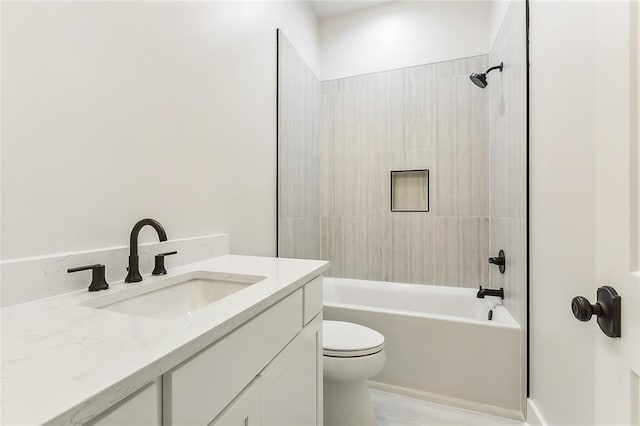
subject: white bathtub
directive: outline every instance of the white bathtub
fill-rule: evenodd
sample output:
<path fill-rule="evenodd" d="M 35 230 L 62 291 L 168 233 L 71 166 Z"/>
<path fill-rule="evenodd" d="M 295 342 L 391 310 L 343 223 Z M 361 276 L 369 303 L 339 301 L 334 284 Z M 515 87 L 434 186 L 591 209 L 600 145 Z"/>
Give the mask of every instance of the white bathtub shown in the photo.
<path fill-rule="evenodd" d="M 324 277 L 324 319 L 355 322 L 375 329 L 385 335 L 386 364 L 382 372 L 373 378 L 375 382 L 415 396 L 443 401 L 516 418 L 521 412 L 520 379 L 520 327 L 496 297 L 476 298 L 477 289 L 358 280 Z M 489 310 L 493 310 L 492 319 L 488 320 Z"/>

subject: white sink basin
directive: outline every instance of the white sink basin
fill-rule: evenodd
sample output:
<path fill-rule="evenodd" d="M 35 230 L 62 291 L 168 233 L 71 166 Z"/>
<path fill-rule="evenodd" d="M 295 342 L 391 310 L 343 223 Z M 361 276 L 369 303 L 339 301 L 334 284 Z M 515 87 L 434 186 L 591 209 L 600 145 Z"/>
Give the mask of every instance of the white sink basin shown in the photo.
<path fill-rule="evenodd" d="M 84 306 L 132 315 L 161 319 L 170 319 L 194 312 L 206 306 L 216 302 L 253 284 L 262 281 L 266 277 L 258 276 L 219 273 L 213 272 L 195 271 L 185 274 L 160 280 L 148 285 L 131 284 L 132 288 L 117 293 L 96 298 L 82 304 Z"/>

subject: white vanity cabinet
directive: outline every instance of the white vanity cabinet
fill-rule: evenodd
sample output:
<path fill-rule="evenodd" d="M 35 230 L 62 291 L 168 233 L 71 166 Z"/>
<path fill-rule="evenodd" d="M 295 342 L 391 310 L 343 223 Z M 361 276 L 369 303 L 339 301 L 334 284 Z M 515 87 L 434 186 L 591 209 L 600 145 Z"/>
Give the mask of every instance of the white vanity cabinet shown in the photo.
<path fill-rule="evenodd" d="M 322 343 L 321 292 L 322 278 L 318 277 L 235 330 L 225 337 L 189 359 L 171 371 L 163 375 L 163 425 L 270 425 L 279 426 L 292 425 L 301 426 L 322 424 Z"/>
<path fill-rule="evenodd" d="M 298 290 L 212 345 L 163 376 L 163 416 L 165 425 L 205 425 L 211 422 L 260 372 L 301 330 L 302 306 L 302 290 Z"/>
<path fill-rule="evenodd" d="M 322 376 L 318 374 L 318 368 L 321 369 L 322 355 L 322 315 L 318 314 L 272 361 L 216 418 L 210 425 L 215 426 L 287 426 L 322 425 Z"/>
<path fill-rule="evenodd" d="M 176 426 L 191 425 L 240 426 L 321 426 L 322 422 L 322 279 L 320 275 L 273 305 L 266 310 L 155 380 L 94 419 L 91 423 L 102 426 L 115 425 Z"/>

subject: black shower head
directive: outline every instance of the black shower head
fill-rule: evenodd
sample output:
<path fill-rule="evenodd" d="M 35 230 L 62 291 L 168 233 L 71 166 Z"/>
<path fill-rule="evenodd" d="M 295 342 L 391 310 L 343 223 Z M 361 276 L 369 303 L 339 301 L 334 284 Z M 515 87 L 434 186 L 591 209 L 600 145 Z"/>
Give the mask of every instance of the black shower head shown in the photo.
<path fill-rule="evenodd" d="M 503 64 L 501 61 L 500 65 L 489 68 L 486 72 L 482 73 L 474 73 L 470 74 L 470 80 L 477 86 L 483 89 L 487 87 L 488 84 L 487 79 L 487 74 L 493 70 L 498 69 L 502 72 L 503 68 Z"/>
<path fill-rule="evenodd" d="M 487 87 L 487 84 L 486 73 L 472 73 L 470 76 L 470 80 L 477 86 L 483 89 Z"/>

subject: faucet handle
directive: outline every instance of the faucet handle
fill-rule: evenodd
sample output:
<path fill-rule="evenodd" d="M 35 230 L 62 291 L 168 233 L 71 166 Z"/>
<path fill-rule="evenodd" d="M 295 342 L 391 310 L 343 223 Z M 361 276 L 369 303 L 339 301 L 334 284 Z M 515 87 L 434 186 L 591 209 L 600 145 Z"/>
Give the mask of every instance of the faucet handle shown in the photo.
<path fill-rule="evenodd" d="M 152 270 L 152 275 L 166 275 L 167 271 L 164 264 L 164 257 L 167 256 L 174 255 L 178 253 L 177 251 L 173 251 L 169 252 L 161 253 L 155 255 L 155 264 L 153 272 Z"/>
<path fill-rule="evenodd" d="M 503 250 L 499 250 L 498 256 L 496 257 L 491 257 L 488 259 L 489 263 L 498 266 L 500 274 L 505 274 L 506 260 L 505 254 Z"/>
<path fill-rule="evenodd" d="M 101 264 L 90 264 L 92 265 L 87 265 L 68 269 L 67 272 L 72 273 L 87 270 L 92 270 L 92 280 L 88 288 L 88 291 L 92 292 L 101 290 L 105 290 L 109 288 L 109 286 L 105 278 L 105 265 Z"/>

